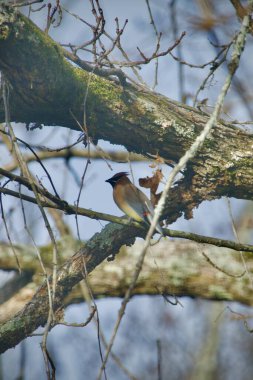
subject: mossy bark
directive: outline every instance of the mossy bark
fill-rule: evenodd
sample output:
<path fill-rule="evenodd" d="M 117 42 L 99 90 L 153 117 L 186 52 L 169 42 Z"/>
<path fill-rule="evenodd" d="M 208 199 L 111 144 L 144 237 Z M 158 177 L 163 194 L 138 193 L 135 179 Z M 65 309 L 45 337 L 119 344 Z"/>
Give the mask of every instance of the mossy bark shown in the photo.
<path fill-rule="evenodd" d="M 197 244 L 192 242 L 166 241 L 152 247 L 152 255 L 147 255 L 143 268 L 133 294 L 138 295 L 170 295 L 198 297 L 216 300 L 238 301 L 248 305 L 252 305 L 250 280 L 244 269 L 239 252 L 235 255 L 231 250 L 209 246 L 204 249 L 205 254 L 220 268 L 226 273 L 219 270 L 207 261 L 198 248 Z M 126 239 L 126 232 L 128 236 L 128 242 L 132 243 L 134 238 L 133 230 L 127 230 L 119 226 L 107 226 L 101 234 L 97 234 L 87 246 L 66 262 L 58 272 L 57 281 L 57 295 L 55 303 L 55 313 L 59 312 L 64 304 L 83 301 L 83 296 L 79 288 L 75 287 L 73 291 L 68 293 L 72 288 L 83 276 L 84 262 L 89 273 L 107 255 L 113 252 L 113 248 L 117 239 L 117 249 L 122 243 L 122 239 Z M 36 293 L 31 284 L 13 299 L 11 306 L 8 301 L 0 307 L 0 321 L 4 319 L 11 309 L 16 311 L 21 309 L 27 301 L 32 300 L 21 311 L 0 327 L 0 337 L 1 341 L 0 352 L 12 347 L 38 327 L 45 324 L 48 311 L 48 302 L 47 289 L 44 283 Z M 90 277 L 89 282 L 95 297 L 101 297 L 124 296 L 125 292 L 130 284 L 135 265 L 141 246 L 140 240 L 133 247 L 121 249 L 120 253 L 112 264 L 104 262 L 95 269 Z M 250 273 L 253 263 L 252 256 L 248 256 L 247 261 L 247 268 Z M 33 256 L 31 252 L 24 255 L 23 260 L 28 262 L 28 267 Z M 65 259 L 68 254 L 63 247 L 62 252 Z M 38 263 L 36 271 L 41 271 Z M 107 243 L 103 244 L 106 235 Z"/>
<path fill-rule="evenodd" d="M 54 312 L 57 314 L 63 306 L 63 301 L 72 288 L 85 276 L 86 270 L 88 274 L 99 264 L 110 255 L 116 255 L 124 243 L 129 244 L 133 244 L 137 231 L 133 228 L 128 228 L 124 226 L 115 225 L 111 223 L 104 228 L 102 232 L 94 235 L 92 239 L 72 257 L 57 271 L 57 280 L 56 293 L 54 303 Z M 46 282 L 44 282 L 32 299 L 21 311 L 8 321 L 0 326 L 0 353 L 4 352 L 8 349 L 16 345 L 22 340 L 31 334 L 37 327 L 45 325 L 49 311 L 48 292 Z"/>
<path fill-rule="evenodd" d="M 82 123 L 84 98 L 89 84 L 86 108 L 86 117 L 89 133 L 94 140 L 103 139 L 115 144 L 122 144 L 130 151 L 145 154 L 157 154 L 166 159 L 177 161 L 190 146 L 199 134 L 208 119 L 207 115 L 196 109 L 171 100 L 154 92 L 134 89 L 131 85 L 122 86 L 106 79 L 74 67 L 65 59 L 61 48 L 24 16 L 1 4 L 0 19 L 0 68 L 10 83 L 10 113 L 13 121 L 29 123 L 33 122 L 49 125 L 57 125 L 79 130 L 73 115 Z M 252 153 L 253 137 L 240 129 L 221 121 L 212 131 L 197 155 L 189 164 L 182 181 L 183 187 L 191 189 L 187 195 L 195 199 L 193 207 L 200 203 L 205 195 L 205 200 L 227 196 L 246 199 L 253 199 L 253 189 L 251 185 L 253 174 L 253 157 Z M 0 108 L 0 120 L 4 121 L 4 111 L 1 103 Z"/>
<path fill-rule="evenodd" d="M 125 87 L 74 67 L 64 59 L 62 49 L 31 22 L 21 14 L 1 4 L 0 9 L 0 68 L 10 85 L 10 112 L 12 121 L 62 126 L 79 130 L 73 115 L 81 122 L 83 117 L 83 104 L 90 76 L 86 109 L 86 116 L 89 133 L 95 140 L 104 139 L 116 144 L 122 144 L 130 151 L 145 154 L 149 153 L 158 154 L 166 159 L 176 161 L 182 156 L 202 130 L 209 117 L 200 111 L 168 99 L 156 93 L 134 89 L 130 84 Z M 214 129 L 199 152 L 188 165 L 181 180 L 171 189 L 166 211 L 171 221 L 175 220 L 184 212 L 186 217 L 191 217 L 192 209 L 203 201 L 218 198 L 224 195 L 247 199 L 253 199 L 252 179 L 253 175 L 253 159 L 252 154 L 253 136 L 231 125 L 221 122 Z M 89 242 L 59 269 L 57 277 L 57 289 L 54 308 L 57 313 L 62 307 L 64 299 L 73 286 L 83 278 L 83 268 L 84 262 L 89 273 L 109 255 L 115 255 L 123 244 L 132 243 L 136 236 L 145 234 L 136 229 L 110 224 L 100 234 L 96 234 Z M 48 313 L 48 297 L 46 285 L 43 284 L 28 305 L 18 314 L 0 327 L 1 352 L 14 346 L 46 322 Z M 202 287 L 219 299 L 233 299 L 220 282 L 211 290 L 206 287 Z M 181 286 L 181 295 L 188 281 L 179 282 L 180 278 L 173 278 L 175 285 L 174 291 Z M 4 121 L 5 117 L 2 103 L 0 103 L 0 120 Z M 192 293 L 196 283 L 192 279 Z M 197 270 L 196 279 L 200 276 Z"/>

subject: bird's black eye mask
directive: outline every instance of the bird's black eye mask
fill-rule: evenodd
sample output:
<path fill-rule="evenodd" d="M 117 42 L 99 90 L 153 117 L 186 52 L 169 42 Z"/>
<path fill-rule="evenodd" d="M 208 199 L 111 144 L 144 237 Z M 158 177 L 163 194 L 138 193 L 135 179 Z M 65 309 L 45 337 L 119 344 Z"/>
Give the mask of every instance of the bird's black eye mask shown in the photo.
<path fill-rule="evenodd" d="M 114 186 L 117 182 L 117 181 L 123 177 L 127 176 L 130 174 L 127 172 L 121 172 L 117 173 L 112 177 L 105 181 L 106 182 L 110 183 L 112 186 L 113 188 Z"/>

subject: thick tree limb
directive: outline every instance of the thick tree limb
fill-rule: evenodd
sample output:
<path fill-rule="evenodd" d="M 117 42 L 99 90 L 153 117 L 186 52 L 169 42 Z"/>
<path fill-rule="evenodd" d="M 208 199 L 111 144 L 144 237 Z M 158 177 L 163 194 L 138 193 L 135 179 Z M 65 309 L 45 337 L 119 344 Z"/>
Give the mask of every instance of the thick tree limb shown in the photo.
<path fill-rule="evenodd" d="M 196 243 L 164 240 L 164 241 L 151 247 L 144 264 L 140 277 L 134 290 L 134 295 L 169 295 L 197 297 L 208 299 L 236 301 L 249 305 L 253 305 L 251 285 L 247 273 L 244 272 L 244 268 L 239 254 L 226 249 L 221 250 L 216 247 L 206 246 L 199 247 Z M 131 247 L 123 247 L 109 267 L 106 261 L 97 266 L 89 278 L 94 297 L 122 297 L 129 285 L 138 253 L 141 248 L 141 242 L 137 242 Z M 36 291 L 36 285 L 31 283 L 10 299 L 0 306 L 0 322 L 11 317 L 31 300 Z M 83 301 L 83 295 L 79 287 L 75 287 L 64 300 L 65 305 Z M 33 267 L 36 272 L 41 272 L 39 264 L 35 262 L 34 257 L 31 251 L 25 254 L 23 250 L 23 262 L 36 263 Z M 253 258 L 247 255 L 246 259 L 248 272 L 252 272 Z M 209 257 L 216 266 L 210 264 L 202 252 Z M 62 246 L 62 253 L 65 258 L 69 251 L 65 254 L 64 243 Z M 42 279 L 34 275 L 36 283 Z M 30 269 L 30 266 L 23 268 Z"/>
<path fill-rule="evenodd" d="M 26 285 L 32 280 L 32 272 L 24 271 L 21 273 L 15 273 L 14 277 L 12 278 L 3 285 L 0 290 L 0 304 L 4 303 L 6 301 Z"/>
<path fill-rule="evenodd" d="M 10 113 L 13 121 L 30 122 L 69 127 L 74 129 L 78 128 L 72 117 L 73 113 L 77 119 L 82 120 L 83 100 L 87 87 L 89 75 L 91 76 L 87 102 L 87 121 L 90 136 L 96 139 L 103 139 L 119 144 L 123 144 L 130 150 L 145 154 L 158 154 L 166 159 L 177 161 L 193 142 L 204 126 L 208 117 L 200 111 L 169 100 L 157 94 L 142 90 L 137 90 L 128 85 L 124 88 L 97 76 L 75 68 L 65 61 L 60 47 L 21 14 L 1 5 L 0 18 L 0 67 L 10 84 Z M 192 209 L 204 200 L 218 198 L 225 195 L 246 199 L 253 199 L 252 179 L 253 173 L 253 161 L 252 154 L 253 136 L 221 121 L 212 132 L 198 155 L 190 162 L 183 178 L 172 190 L 166 212 L 173 221 L 184 212 L 189 218 Z M 82 279 L 84 262 L 89 273 L 103 260 L 110 255 L 115 255 L 123 243 L 133 243 L 135 237 L 143 231 L 123 226 L 108 225 L 100 234 L 96 234 L 83 248 L 60 268 L 57 274 L 57 287 L 54 307 L 56 312 L 62 308 L 64 298 L 74 285 Z M 0 327 L 1 353 L 17 344 L 39 326 L 46 323 L 48 312 L 48 296 L 45 285 L 42 285 L 28 305 L 12 319 Z M 4 120 L 3 108 L 0 103 L 0 120 Z"/>
<path fill-rule="evenodd" d="M 130 152 L 158 154 L 166 159 L 177 161 L 190 146 L 202 129 L 209 117 L 195 109 L 170 100 L 158 94 L 143 90 L 137 90 L 130 86 L 122 87 L 97 76 L 75 68 L 64 60 L 62 49 L 25 17 L 1 5 L 0 23 L 0 68 L 11 83 L 10 104 L 12 121 L 35 122 L 50 125 L 59 125 L 79 129 L 71 114 L 74 114 L 77 119 L 82 120 L 83 101 L 87 86 L 89 74 L 91 77 L 87 101 L 87 123 L 90 135 L 95 139 L 104 139 L 117 144 L 123 144 Z M 182 196 L 192 201 L 191 208 L 188 203 L 188 217 L 192 208 L 202 202 L 203 199 L 214 199 L 225 195 L 246 199 L 253 199 L 253 190 L 251 185 L 253 174 L 253 159 L 252 154 L 253 136 L 231 125 L 220 122 L 209 137 L 200 152 L 190 163 L 180 186 L 183 190 Z M 0 119 L 4 120 L 3 108 L 0 108 Z"/>
<path fill-rule="evenodd" d="M 85 275 L 85 270 L 89 273 L 108 256 L 117 254 L 123 243 L 133 244 L 136 234 L 136 229 L 124 227 L 112 224 L 108 224 L 101 233 L 96 233 L 91 240 L 63 265 L 57 272 L 56 287 L 56 292 L 54 306 L 55 313 L 61 309 L 63 305 L 63 300 L 70 291 Z M 16 345 L 22 340 L 33 332 L 38 326 L 44 326 L 47 320 L 49 304 L 48 303 L 48 295 L 46 283 L 44 283 L 38 290 L 30 303 L 10 320 L 0 326 L 0 353 L 4 352 L 8 349 Z"/>

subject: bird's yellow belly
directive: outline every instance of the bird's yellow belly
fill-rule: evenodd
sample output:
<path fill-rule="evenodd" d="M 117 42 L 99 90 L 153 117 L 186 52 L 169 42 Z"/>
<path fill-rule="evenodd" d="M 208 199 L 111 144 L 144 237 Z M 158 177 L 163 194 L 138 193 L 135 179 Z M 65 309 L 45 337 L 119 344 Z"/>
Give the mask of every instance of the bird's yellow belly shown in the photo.
<path fill-rule="evenodd" d="M 141 222 L 143 219 L 138 215 L 134 209 L 130 207 L 126 204 L 122 205 L 122 208 L 121 208 L 123 212 L 131 218 L 139 222 Z"/>
<path fill-rule="evenodd" d="M 143 220 L 133 208 L 129 206 L 126 202 L 122 201 L 119 203 L 114 197 L 115 202 L 120 209 L 128 216 L 133 219 L 139 222 L 143 221 Z"/>

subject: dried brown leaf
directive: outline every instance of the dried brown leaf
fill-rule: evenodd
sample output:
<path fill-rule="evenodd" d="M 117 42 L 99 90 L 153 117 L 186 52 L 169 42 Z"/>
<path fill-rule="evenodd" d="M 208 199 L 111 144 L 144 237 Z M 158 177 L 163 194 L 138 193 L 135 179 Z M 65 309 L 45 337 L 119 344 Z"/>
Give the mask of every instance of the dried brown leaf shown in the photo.
<path fill-rule="evenodd" d="M 156 205 L 160 197 L 160 194 L 156 194 L 159 184 L 163 177 L 162 171 L 159 169 L 157 169 L 152 177 L 140 178 L 139 180 L 139 184 L 140 186 L 145 188 L 149 188 L 151 192 L 151 201 L 153 205 Z"/>

